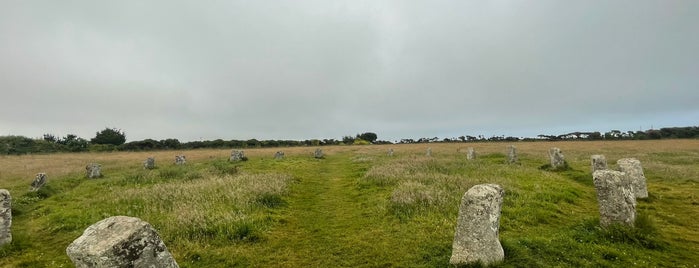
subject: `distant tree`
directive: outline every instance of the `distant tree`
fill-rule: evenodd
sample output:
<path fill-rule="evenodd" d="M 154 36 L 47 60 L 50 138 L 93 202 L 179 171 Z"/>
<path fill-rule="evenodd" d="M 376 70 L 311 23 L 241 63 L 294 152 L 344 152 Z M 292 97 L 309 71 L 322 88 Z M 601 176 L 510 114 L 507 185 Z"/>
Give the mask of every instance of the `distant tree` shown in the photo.
<path fill-rule="evenodd" d="M 105 128 L 103 131 L 97 132 L 95 137 L 91 141 L 92 143 L 97 144 L 110 144 L 118 146 L 124 144 L 126 141 L 126 137 L 125 133 L 118 129 L 114 128 Z"/>
<path fill-rule="evenodd" d="M 342 140 L 342 143 L 348 145 L 350 145 L 354 143 L 355 138 L 351 136 L 344 136 Z"/>
<path fill-rule="evenodd" d="M 377 134 L 370 132 L 366 132 L 366 133 L 359 134 L 358 133 L 357 138 L 372 143 L 378 139 Z"/>
<path fill-rule="evenodd" d="M 44 134 L 43 136 L 43 140 L 53 143 L 57 143 L 59 139 L 55 136 L 52 134 Z"/>
<path fill-rule="evenodd" d="M 56 142 L 58 143 L 66 146 L 69 151 L 74 152 L 86 151 L 88 148 L 88 141 L 73 134 L 68 134 L 67 136 L 62 139 Z"/>

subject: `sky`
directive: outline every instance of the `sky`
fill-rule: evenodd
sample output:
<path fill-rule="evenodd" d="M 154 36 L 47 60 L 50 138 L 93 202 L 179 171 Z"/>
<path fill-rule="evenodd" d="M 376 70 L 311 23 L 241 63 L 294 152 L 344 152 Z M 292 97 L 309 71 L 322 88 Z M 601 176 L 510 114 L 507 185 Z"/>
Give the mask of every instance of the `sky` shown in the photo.
<path fill-rule="evenodd" d="M 375 132 L 380 140 L 470 135 L 534 137 L 539 134 L 562 134 L 575 131 L 644 130 L 654 128 L 699 125 L 699 1 L 656 0 L 418 1 L 183 1 L 3 0 L 0 9 L 0 135 L 20 135 L 37 138 L 47 133 L 61 137 L 72 133 L 88 140 L 105 127 L 123 130 L 128 141 L 174 138 L 184 141 L 224 139 L 336 139 L 365 132 Z"/>

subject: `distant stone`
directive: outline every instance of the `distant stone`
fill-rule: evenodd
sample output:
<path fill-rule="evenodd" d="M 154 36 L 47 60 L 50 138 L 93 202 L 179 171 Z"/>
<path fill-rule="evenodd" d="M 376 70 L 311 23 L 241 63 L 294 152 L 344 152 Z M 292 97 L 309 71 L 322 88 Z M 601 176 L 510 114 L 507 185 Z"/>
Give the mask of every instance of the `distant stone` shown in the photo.
<path fill-rule="evenodd" d="M 154 169 L 155 167 L 155 159 L 152 157 L 148 157 L 144 162 L 144 168 L 147 169 Z"/>
<path fill-rule="evenodd" d="M 563 154 L 559 148 L 553 147 L 549 149 L 549 153 L 550 163 L 552 169 L 559 169 L 564 167 L 565 165 L 565 158 Z"/>
<path fill-rule="evenodd" d="M 617 160 L 617 164 L 619 167 L 621 172 L 623 172 L 627 174 L 631 180 L 632 185 L 634 192 L 636 198 L 647 198 L 648 194 L 646 181 L 646 177 L 644 175 L 643 169 L 640 161 L 634 158 L 626 158 Z"/>
<path fill-rule="evenodd" d="M 233 150 L 230 155 L 229 161 L 234 162 L 242 161 L 244 157 L 244 152 L 241 150 Z"/>
<path fill-rule="evenodd" d="M 593 181 L 596 188 L 600 217 L 600 222 L 601 226 L 605 227 L 611 224 L 620 224 L 633 226 L 636 218 L 636 200 L 630 178 L 626 173 L 610 170 L 598 170 L 593 173 Z"/>
<path fill-rule="evenodd" d="M 433 156 L 432 155 L 432 148 L 430 147 L 428 148 L 427 148 L 426 152 L 426 156 L 429 157 Z"/>
<path fill-rule="evenodd" d="M 607 161 L 605 156 L 603 155 L 592 155 L 591 158 L 591 168 L 593 173 L 598 170 L 606 170 L 607 168 Z"/>
<path fill-rule="evenodd" d="M 390 150 L 389 148 L 387 154 L 390 158 L 391 157 L 394 155 L 394 151 L 391 147 Z"/>
<path fill-rule="evenodd" d="M 512 145 L 510 145 L 506 148 L 508 148 L 507 159 L 507 163 L 510 164 L 514 164 L 518 162 L 517 152 L 516 151 L 516 147 Z"/>
<path fill-rule="evenodd" d="M 11 200 L 11 196 L 8 190 L 4 189 L 0 189 L 0 245 L 8 244 L 12 241 L 11 228 L 12 223 Z"/>
<path fill-rule="evenodd" d="M 101 170 L 101 165 L 97 163 L 91 163 L 86 166 L 86 177 L 89 178 L 98 178 L 102 177 Z"/>
<path fill-rule="evenodd" d="M 285 155 L 284 152 L 280 151 L 277 151 L 274 156 L 275 159 L 279 160 L 284 159 Z"/>
<path fill-rule="evenodd" d="M 461 200 L 458 217 L 456 230 L 452 247 L 452 253 L 450 261 L 450 265 L 463 265 L 476 262 L 481 262 L 486 265 L 496 263 L 504 260 L 504 251 L 499 240 L 499 223 L 504 193 L 504 189 L 500 186 L 495 184 L 482 184 L 471 187 L 464 195 Z"/>
<path fill-rule="evenodd" d="M 182 165 L 186 164 L 186 157 L 183 155 L 176 155 L 175 158 L 175 164 L 178 165 Z"/>
<path fill-rule="evenodd" d="M 472 160 L 476 158 L 476 153 L 473 147 L 468 147 L 467 150 L 467 158 L 468 160 Z"/>
<path fill-rule="evenodd" d="M 319 148 L 317 148 L 314 153 L 314 157 L 317 159 L 325 158 L 324 157 L 323 151 Z"/>
<path fill-rule="evenodd" d="M 31 190 L 29 191 L 38 191 L 47 181 L 47 177 L 46 173 L 37 173 L 35 177 L 35 178 L 31 184 Z"/>
<path fill-rule="evenodd" d="M 124 216 L 114 216 L 98 222 L 88 227 L 81 236 L 72 242 L 66 249 L 67 254 L 76 267 L 149 267 L 179 267 L 157 233 L 150 224 L 137 218 Z"/>

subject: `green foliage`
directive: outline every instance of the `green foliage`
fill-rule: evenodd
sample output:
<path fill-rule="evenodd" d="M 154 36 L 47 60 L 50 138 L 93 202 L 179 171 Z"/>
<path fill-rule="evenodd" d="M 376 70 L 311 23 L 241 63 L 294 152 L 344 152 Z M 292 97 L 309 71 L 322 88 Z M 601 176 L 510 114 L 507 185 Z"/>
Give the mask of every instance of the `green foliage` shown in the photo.
<path fill-rule="evenodd" d="M 359 134 L 357 135 L 357 139 L 359 139 L 372 143 L 376 141 L 378 137 L 377 138 L 377 134 L 371 132 L 367 132 L 365 133 Z"/>
<path fill-rule="evenodd" d="M 126 141 L 126 136 L 124 132 L 119 129 L 113 128 L 105 128 L 104 130 L 97 132 L 95 137 L 91 139 L 91 142 L 95 144 L 109 144 L 117 146 L 124 144 Z"/>

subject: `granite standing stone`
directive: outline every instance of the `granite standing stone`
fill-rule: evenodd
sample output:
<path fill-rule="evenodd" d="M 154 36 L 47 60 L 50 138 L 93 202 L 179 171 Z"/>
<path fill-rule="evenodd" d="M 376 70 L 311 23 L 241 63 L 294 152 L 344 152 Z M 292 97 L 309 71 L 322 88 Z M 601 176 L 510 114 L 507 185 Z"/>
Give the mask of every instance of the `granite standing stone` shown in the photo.
<path fill-rule="evenodd" d="M 623 172 L 627 174 L 631 180 L 632 185 L 634 193 L 636 198 L 647 198 L 648 196 L 647 185 L 642 166 L 640 161 L 634 158 L 626 158 L 617 160 L 617 164 L 619 167 L 621 172 Z"/>
<path fill-rule="evenodd" d="M 29 191 L 38 191 L 47 181 L 47 177 L 46 173 L 38 173 L 35 177 L 31 184 L 31 190 Z"/>
<path fill-rule="evenodd" d="M 98 222 L 87 228 L 82 235 L 71 243 L 65 251 L 76 267 L 80 268 L 95 267 L 131 267 L 138 268 L 165 267 L 170 268 L 179 267 L 157 233 L 150 224 L 137 218 L 122 216 L 114 216 Z"/>
<path fill-rule="evenodd" d="M 155 159 L 152 157 L 148 157 L 144 162 L 144 169 L 154 169 L 155 167 Z"/>
<path fill-rule="evenodd" d="M 591 158 L 591 169 L 593 173 L 598 170 L 606 170 L 607 168 L 607 161 L 605 156 L 603 155 L 592 155 Z"/>
<path fill-rule="evenodd" d="M 284 159 L 285 155 L 284 152 L 280 151 L 277 151 L 274 156 L 275 159 L 279 160 Z"/>
<path fill-rule="evenodd" d="M 467 150 L 467 160 L 474 160 L 476 157 L 476 153 L 473 147 L 468 147 Z"/>
<path fill-rule="evenodd" d="M 325 158 L 324 157 L 323 151 L 319 148 L 317 148 L 314 153 L 314 157 L 317 159 Z"/>
<path fill-rule="evenodd" d="M 4 189 L 0 189 L 0 245 L 4 245 L 10 243 L 12 240 L 11 227 L 12 223 L 11 200 L 11 196 L 8 190 Z"/>
<path fill-rule="evenodd" d="M 565 158 L 563 154 L 559 148 L 553 147 L 549 149 L 549 153 L 550 163 L 552 169 L 556 169 L 563 168 L 565 165 Z"/>
<path fill-rule="evenodd" d="M 433 156 L 432 155 L 432 148 L 430 147 L 431 148 L 427 148 L 426 152 L 426 156 L 429 157 Z"/>
<path fill-rule="evenodd" d="M 510 164 L 514 164 L 518 162 L 517 152 L 516 151 L 516 147 L 512 145 L 510 145 L 506 148 L 508 149 L 507 158 L 507 163 Z"/>
<path fill-rule="evenodd" d="M 86 166 L 86 177 L 89 178 L 98 178 L 102 177 L 101 170 L 101 165 L 97 163 L 91 163 Z"/>
<path fill-rule="evenodd" d="M 593 173 L 593 181 L 596 188 L 600 217 L 600 222 L 601 226 L 605 227 L 611 224 L 621 224 L 633 226 L 636 218 L 636 200 L 630 178 L 626 173 L 610 170 L 598 170 Z"/>
<path fill-rule="evenodd" d="M 186 157 L 183 155 L 179 155 L 175 156 L 175 164 L 178 165 L 182 165 L 186 164 Z"/>
<path fill-rule="evenodd" d="M 499 240 L 499 223 L 504 193 L 504 189 L 500 186 L 495 184 L 481 184 L 472 187 L 464 194 L 461 200 L 456 230 L 453 243 L 450 264 L 455 265 L 462 265 L 477 262 L 479 261 L 486 265 L 504 260 L 504 251 Z"/>
<path fill-rule="evenodd" d="M 391 157 L 394 155 L 394 151 L 391 147 L 390 150 L 389 148 L 387 154 L 390 158 Z"/>
<path fill-rule="evenodd" d="M 242 161 L 244 157 L 244 152 L 241 150 L 233 150 L 231 153 L 229 160 L 232 162 L 235 162 Z"/>

